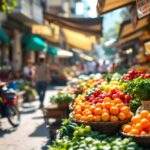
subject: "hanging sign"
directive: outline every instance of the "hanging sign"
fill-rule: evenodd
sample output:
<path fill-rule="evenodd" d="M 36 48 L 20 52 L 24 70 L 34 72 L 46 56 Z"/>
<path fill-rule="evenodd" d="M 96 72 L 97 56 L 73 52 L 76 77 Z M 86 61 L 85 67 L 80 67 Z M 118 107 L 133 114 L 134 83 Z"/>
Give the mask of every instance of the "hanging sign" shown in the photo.
<path fill-rule="evenodd" d="M 136 0 L 136 4 L 137 8 L 138 17 L 141 18 L 150 14 L 150 0 Z"/>

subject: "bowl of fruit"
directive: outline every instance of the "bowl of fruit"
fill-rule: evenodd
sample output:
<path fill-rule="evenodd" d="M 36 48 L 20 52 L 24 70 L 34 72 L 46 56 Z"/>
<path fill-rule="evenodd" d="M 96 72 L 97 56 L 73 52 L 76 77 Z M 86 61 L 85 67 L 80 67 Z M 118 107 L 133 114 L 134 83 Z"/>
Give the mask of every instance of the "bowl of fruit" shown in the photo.
<path fill-rule="evenodd" d="M 131 122 L 128 123 L 123 125 L 122 127 L 121 134 L 125 137 L 130 137 L 136 142 L 140 145 L 148 147 L 150 146 L 150 112 L 146 110 L 142 110 L 144 111 L 141 111 L 141 113 L 133 117 L 132 116 Z"/>
<path fill-rule="evenodd" d="M 113 99 L 113 100 L 108 97 L 105 97 L 102 102 L 93 103 L 89 101 L 82 100 L 83 97 L 80 97 L 80 101 L 79 99 L 77 103 L 76 100 L 73 106 L 73 111 L 70 115 L 70 118 L 75 122 L 79 124 L 81 124 L 90 125 L 94 131 L 95 130 L 96 130 L 103 134 L 111 134 L 115 133 L 118 128 L 122 125 L 129 122 L 132 116 L 132 112 L 130 111 L 129 107 L 124 104 L 121 99 L 117 98 Z"/>

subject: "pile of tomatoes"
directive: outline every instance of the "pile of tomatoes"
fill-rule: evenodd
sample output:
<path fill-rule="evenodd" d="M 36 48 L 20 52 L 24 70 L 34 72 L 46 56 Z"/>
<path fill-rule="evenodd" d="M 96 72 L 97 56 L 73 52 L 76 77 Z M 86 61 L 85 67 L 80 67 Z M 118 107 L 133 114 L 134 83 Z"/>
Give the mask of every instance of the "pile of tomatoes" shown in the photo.
<path fill-rule="evenodd" d="M 150 115 L 149 111 L 145 110 L 143 110 L 140 114 L 133 117 L 132 118 L 130 123 L 126 124 L 125 123 L 122 127 L 122 131 L 127 134 L 130 135 L 137 135 L 146 136 L 148 135 L 149 137 L 150 133 Z"/>

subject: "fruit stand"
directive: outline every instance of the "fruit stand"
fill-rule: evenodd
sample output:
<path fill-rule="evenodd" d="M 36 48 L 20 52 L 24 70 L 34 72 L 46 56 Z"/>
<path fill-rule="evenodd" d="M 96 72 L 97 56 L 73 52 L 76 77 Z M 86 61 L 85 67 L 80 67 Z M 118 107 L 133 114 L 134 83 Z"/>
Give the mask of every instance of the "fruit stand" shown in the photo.
<path fill-rule="evenodd" d="M 138 149 L 148 149 L 150 145 L 150 114 L 149 110 L 150 90 L 150 74 L 131 70 L 126 74 L 122 75 L 118 74 L 112 74 L 110 78 L 110 74 L 102 75 L 90 75 L 88 78 L 84 79 L 79 78 L 76 83 L 78 84 L 78 89 L 80 86 L 80 93 L 77 94 L 74 100 L 70 106 L 70 110 L 69 119 L 65 119 L 62 123 L 60 128 L 57 133 L 56 138 L 49 147 L 49 150 L 66 149 L 89 149 L 93 148 L 97 150 L 100 149 L 106 149 L 111 150 L 120 149 L 124 150 L 129 149 L 137 150 Z"/>

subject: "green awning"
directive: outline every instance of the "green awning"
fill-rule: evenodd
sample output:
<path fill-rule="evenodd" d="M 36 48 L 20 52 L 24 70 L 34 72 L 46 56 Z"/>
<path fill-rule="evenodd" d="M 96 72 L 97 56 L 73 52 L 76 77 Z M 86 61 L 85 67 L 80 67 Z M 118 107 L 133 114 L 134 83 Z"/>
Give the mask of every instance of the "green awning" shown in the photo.
<path fill-rule="evenodd" d="M 1 42 L 5 44 L 9 42 L 9 37 L 8 36 L 2 28 L 0 26 L 0 41 L 3 41 Z"/>
<path fill-rule="evenodd" d="M 33 35 L 24 35 L 22 38 L 23 50 L 28 51 L 41 51 L 45 50 L 46 52 L 47 45 L 40 37 Z"/>
<path fill-rule="evenodd" d="M 49 46 L 48 45 L 47 52 L 49 55 L 53 55 L 53 56 L 57 55 L 57 49 L 55 47 Z"/>

